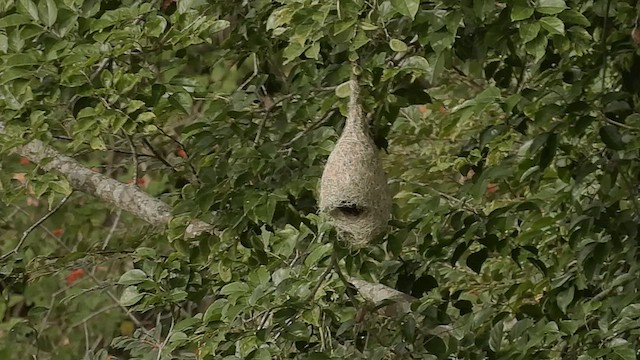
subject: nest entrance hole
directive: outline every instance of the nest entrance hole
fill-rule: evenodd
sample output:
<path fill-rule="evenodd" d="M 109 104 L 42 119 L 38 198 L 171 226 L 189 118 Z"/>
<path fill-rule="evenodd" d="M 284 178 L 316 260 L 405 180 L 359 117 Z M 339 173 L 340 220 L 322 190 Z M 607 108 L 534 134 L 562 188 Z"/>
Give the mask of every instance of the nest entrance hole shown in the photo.
<path fill-rule="evenodd" d="M 358 217 L 364 214 L 367 210 L 367 208 L 353 203 L 343 201 L 338 204 L 330 213 L 335 216 L 337 215 L 341 215 L 345 217 Z"/>

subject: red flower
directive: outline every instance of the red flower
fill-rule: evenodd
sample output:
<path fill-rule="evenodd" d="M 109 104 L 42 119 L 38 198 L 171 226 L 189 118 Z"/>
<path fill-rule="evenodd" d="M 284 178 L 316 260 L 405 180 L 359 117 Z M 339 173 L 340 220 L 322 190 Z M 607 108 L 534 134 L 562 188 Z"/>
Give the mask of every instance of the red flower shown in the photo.
<path fill-rule="evenodd" d="M 74 270 L 67 276 L 66 281 L 67 285 L 70 285 L 77 280 L 85 275 L 85 270 L 81 268 Z"/>
<path fill-rule="evenodd" d="M 181 148 L 178 148 L 176 151 L 177 156 L 182 157 L 180 158 L 186 159 L 188 156 L 185 150 Z"/>
<path fill-rule="evenodd" d="M 63 233 L 64 235 L 64 229 L 60 228 L 56 228 L 51 231 L 53 235 L 58 236 L 58 237 L 62 235 Z"/>
<path fill-rule="evenodd" d="M 31 162 L 30 161 L 29 159 L 25 157 L 21 157 L 19 161 L 21 165 L 27 165 Z"/>

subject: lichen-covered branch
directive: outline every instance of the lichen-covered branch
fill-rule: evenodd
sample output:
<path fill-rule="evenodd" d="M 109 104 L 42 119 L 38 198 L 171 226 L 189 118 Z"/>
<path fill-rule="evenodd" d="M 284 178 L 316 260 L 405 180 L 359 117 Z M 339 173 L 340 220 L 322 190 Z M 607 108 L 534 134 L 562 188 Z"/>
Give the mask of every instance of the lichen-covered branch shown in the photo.
<path fill-rule="evenodd" d="M 17 149 L 17 153 L 40 165 L 44 169 L 48 171 L 55 170 L 65 176 L 73 188 L 97 197 L 115 206 L 133 214 L 152 225 L 163 226 L 171 219 L 171 207 L 165 203 L 135 188 L 104 175 L 93 171 L 84 166 L 74 159 L 62 154 L 38 140 L 34 140 Z"/>

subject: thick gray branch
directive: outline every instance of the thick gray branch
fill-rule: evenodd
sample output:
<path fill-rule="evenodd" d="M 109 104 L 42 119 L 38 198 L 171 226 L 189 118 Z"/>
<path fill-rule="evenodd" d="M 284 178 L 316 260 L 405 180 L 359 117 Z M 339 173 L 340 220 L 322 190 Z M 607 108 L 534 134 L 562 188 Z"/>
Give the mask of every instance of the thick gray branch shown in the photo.
<path fill-rule="evenodd" d="M 163 202 L 147 194 L 135 187 L 125 184 L 99 173 L 94 172 L 82 165 L 74 159 L 62 154 L 38 140 L 33 140 L 16 150 L 19 154 L 38 164 L 47 171 L 56 170 L 67 178 L 73 188 L 97 197 L 115 206 L 131 213 L 153 225 L 164 226 L 171 218 L 171 208 Z"/>

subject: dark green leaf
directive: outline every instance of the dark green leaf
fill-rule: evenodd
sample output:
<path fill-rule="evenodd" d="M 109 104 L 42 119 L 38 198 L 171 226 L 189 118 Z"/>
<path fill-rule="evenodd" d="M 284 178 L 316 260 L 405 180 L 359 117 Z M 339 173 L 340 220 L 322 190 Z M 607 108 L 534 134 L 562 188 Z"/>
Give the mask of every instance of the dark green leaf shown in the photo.
<path fill-rule="evenodd" d="M 612 125 L 606 125 L 601 127 L 599 131 L 600 136 L 605 145 L 610 148 L 616 150 L 622 150 L 624 147 L 624 143 L 622 139 L 621 135 L 617 127 Z"/>
<path fill-rule="evenodd" d="M 483 249 L 469 255 L 466 261 L 467 266 L 477 273 L 479 274 L 481 272 L 482 266 L 488 257 L 488 249 L 484 248 Z"/>

